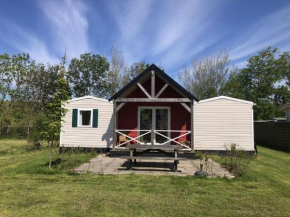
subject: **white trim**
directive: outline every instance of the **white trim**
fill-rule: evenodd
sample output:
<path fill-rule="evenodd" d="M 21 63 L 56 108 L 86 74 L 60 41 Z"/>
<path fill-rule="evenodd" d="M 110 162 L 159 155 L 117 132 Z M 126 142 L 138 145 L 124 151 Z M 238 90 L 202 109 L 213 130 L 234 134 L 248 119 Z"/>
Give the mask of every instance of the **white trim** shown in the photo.
<path fill-rule="evenodd" d="M 59 141 L 59 146 L 62 147 L 62 130 L 63 126 L 61 126 L 60 136 Z M 62 120 L 61 125 L 63 122 Z"/>
<path fill-rule="evenodd" d="M 92 128 L 93 116 L 93 109 L 85 108 L 78 108 L 78 114 L 77 123 L 77 127 L 84 128 Z M 90 124 L 91 125 L 79 125 L 80 115 L 80 111 L 91 111 Z"/>
<path fill-rule="evenodd" d="M 255 150 L 254 139 L 254 106 L 252 106 L 252 138 L 253 152 Z"/>
<path fill-rule="evenodd" d="M 72 99 L 73 100 L 69 100 L 66 102 L 72 102 L 81 100 L 86 99 L 93 99 L 109 103 L 113 104 L 111 103 L 113 102 L 110 102 L 106 99 L 96 97 L 92 96 L 83 96 L 85 97 L 80 97 Z"/>
<path fill-rule="evenodd" d="M 253 102 L 239 99 L 225 96 L 218 96 L 220 97 L 216 97 L 203 100 L 199 101 L 197 104 L 203 103 L 207 102 L 221 99 L 225 99 L 239 102 L 248 104 L 255 105 Z"/>
<path fill-rule="evenodd" d="M 195 103 L 194 103 L 190 106 L 193 106 L 193 112 L 192 116 L 193 120 L 192 119 L 193 123 L 193 129 L 191 129 L 191 130 L 193 134 L 193 141 L 191 141 L 191 148 L 192 146 L 194 151 L 195 149 L 195 144 L 194 146 L 195 140 Z"/>
<path fill-rule="evenodd" d="M 138 106 L 138 131 L 138 137 L 140 134 L 140 111 L 142 109 L 152 109 L 152 125 L 154 126 L 154 130 L 156 130 L 156 109 L 168 109 L 168 129 L 169 131 L 167 135 L 169 136 L 167 137 L 171 137 L 171 131 L 170 133 L 171 127 L 171 107 L 169 106 Z M 155 137 L 154 140 L 154 144 L 159 144 L 161 143 L 156 143 L 156 139 Z M 154 134 L 155 136 L 156 137 L 156 134 Z M 147 144 L 151 144 L 151 141 L 150 143 Z M 147 130 L 142 130 L 145 131 Z"/>

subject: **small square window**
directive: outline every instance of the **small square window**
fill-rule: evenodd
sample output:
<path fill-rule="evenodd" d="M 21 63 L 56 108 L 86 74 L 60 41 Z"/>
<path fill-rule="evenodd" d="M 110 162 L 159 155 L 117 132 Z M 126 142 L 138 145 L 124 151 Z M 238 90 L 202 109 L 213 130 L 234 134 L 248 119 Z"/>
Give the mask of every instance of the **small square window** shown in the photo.
<path fill-rule="evenodd" d="M 80 110 L 79 113 L 79 126 L 91 126 L 91 114 L 92 116 L 91 112 L 92 114 L 91 110 Z"/>

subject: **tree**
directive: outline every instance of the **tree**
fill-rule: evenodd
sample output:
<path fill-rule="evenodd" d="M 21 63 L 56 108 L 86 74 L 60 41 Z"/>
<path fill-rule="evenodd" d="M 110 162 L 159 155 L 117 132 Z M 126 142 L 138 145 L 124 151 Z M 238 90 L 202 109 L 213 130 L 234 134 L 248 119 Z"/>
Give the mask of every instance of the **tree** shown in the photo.
<path fill-rule="evenodd" d="M 178 79 L 181 84 L 190 92 L 196 96 L 200 99 L 204 99 L 218 96 L 223 94 L 222 92 L 223 88 L 227 81 L 227 77 L 230 72 L 229 65 L 230 61 L 228 52 L 225 50 L 217 50 L 217 52 L 192 61 L 191 67 L 188 67 L 185 65 L 182 71 L 178 73 Z"/>
<path fill-rule="evenodd" d="M 284 117 L 285 115 L 285 109 L 280 106 L 289 102 L 290 102 L 290 93 L 289 89 L 286 85 L 282 85 L 277 87 L 274 93 L 274 103 L 276 107 L 275 113 L 274 116 L 277 117 Z"/>
<path fill-rule="evenodd" d="M 136 77 L 140 74 L 147 68 L 151 65 L 148 64 L 143 61 L 140 62 L 134 62 L 130 67 L 125 69 L 123 77 L 122 84 L 124 87 L 127 84 Z"/>
<path fill-rule="evenodd" d="M 61 124 L 66 113 L 67 113 L 67 109 L 63 107 L 65 102 L 67 102 L 70 98 L 69 84 L 65 77 L 65 63 L 66 55 L 64 55 L 63 60 L 60 66 L 60 70 L 58 75 L 58 79 L 56 85 L 56 89 L 50 102 L 49 102 L 45 111 L 45 115 L 41 118 L 42 125 L 41 123 L 42 128 L 43 126 L 41 134 L 49 140 L 50 142 L 49 169 L 51 169 L 52 159 L 52 154 L 53 144 L 56 138 L 60 137 L 61 128 Z"/>
<path fill-rule="evenodd" d="M 108 73 L 107 80 L 107 98 L 114 95 L 121 87 L 122 85 L 121 80 L 124 67 L 124 56 L 120 45 L 116 43 L 112 45 L 111 50 L 111 60 L 110 69 Z"/>
<path fill-rule="evenodd" d="M 289 89 L 290 87 L 290 53 L 288 52 L 283 52 L 280 56 L 281 66 L 280 66 L 282 69 L 283 70 L 282 75 L 284 78 L 286 82 L 286 86 L 287 84 Z"/>
<path fill-rule="evenodd" d="M 231 71 L 231 72 L 227 81 L 223 87 L 222 87 L 221 91 L 223 95 L 232 97 L 234 98 L 243 99 L 245 98 L 241 90 L 242 89 L 242 85 L 240 79 L 239 81 L 239 76 L 240 70 L 236 67 L 234 67 Z"/>
<path fill-rule="evenodd" d="M 6 126 L 8 126 L 7 130 L 7 134 L 9 134 L 12 121 L 11 116 L 12 118 L 12 108 L 15 102 L 21 100 L 26 93 L 24 88 L 26 78 L 28 74 L 29 68 L 31 63 L 29 54 L 23 53 L 24 54 L 12 55 L 11 57 L 7 54 L 0 55 L 0 97 L 1 95 L 0 104 L 0 115 L 1 127 L 4 122 Z"/>
<path fill-rule="evenodd" d="M 109 69 L 109 64 L 106 58 L 96 54 L 88 53 L 80 55 L 80 58 L 73 58 L 69 65 L 69 69 L 66 75 L 69 83 L 71 85 L 74 96 L 79 97 L 87 95 L 91 95 L 99 97 L 102 97 L 106 95 L 106 74 Z"/>
<path fill-rule="evenodd" d="M 281 54 L 277 48 L 269 47 L 258 52 L 258 54 L 249 58 L 247 66 L 235 75 L 234 79 L 230 79 L 227 85 L 228 89 L 232 94 L 229 96 L 234 96 L 238 94 L 242 99 L 252 101 L 257 104 L 254 107 L 254 116 L 256 120 L 260 120 L 271 119 L 275 117 L 283 115 L 282 110 L 280 106 L 289 100 L 289 89 L 285 85 L 281 85 L 289 72 L 289 53 L 285 52 Z M 238 86 L 235 86 L 235 82 L 239 84 Z"/>

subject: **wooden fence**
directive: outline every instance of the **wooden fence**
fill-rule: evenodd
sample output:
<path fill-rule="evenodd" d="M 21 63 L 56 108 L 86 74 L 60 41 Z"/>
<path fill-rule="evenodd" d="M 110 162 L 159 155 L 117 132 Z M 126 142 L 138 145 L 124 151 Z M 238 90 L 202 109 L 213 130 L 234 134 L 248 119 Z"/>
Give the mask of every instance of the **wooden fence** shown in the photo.
<path fill-rule="evenodd" d="M 254 125 L 254 133 L 255 141 L 257 145 L 262 145 L 270 147 L 270 148 L 283 150 L 290 151 L 290 122 L 255 122 Z"/>

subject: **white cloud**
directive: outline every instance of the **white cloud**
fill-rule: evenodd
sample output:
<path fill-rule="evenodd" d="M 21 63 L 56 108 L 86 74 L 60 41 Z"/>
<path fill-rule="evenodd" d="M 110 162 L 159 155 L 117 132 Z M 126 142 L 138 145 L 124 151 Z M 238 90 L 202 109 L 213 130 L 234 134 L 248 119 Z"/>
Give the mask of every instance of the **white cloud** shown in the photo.
<path fill-rule="evenodd" d="M 75 1 L 67 0 L 62 1 L 52 0 L 48 1 L 41 1 L 40 6 L 44 12 L 46 16 L 47 20 L 51 26 L 51 33 L 53 40 L 53 44 L 54 48 L 57 52 L 62 54 L 66 48 L 67 50 L 67 55 L 69 60 L 74 57 L 77 57 L 81 54 L 91 51 L 88 40 L 88 21 L 86 17 L 87 8 L 82 1 L 74 0 Z"/>
<path fill-rule="evenodd" d="M 163 9 L 170 11 L 167 16 L 163 17 L 166 23 L 160 23 L 159 29 L 154 46 L 152 48 L 152 55 L 158 55 L 164 65 L 163 66 L 168 69 L 180 67 L 198 54 L 208 49 L 221 39 L 228 31 L 221 31 L 212 35 L 212 28 L 216 20 L 219 15 L 212 12 L 218 7 L 221 2 L 211 2 L 210 4 L 206 1 L 186 1 L 181 4 L 178 2 L 173 2 Z"/>
<path fill-rule="evenodd" d="M 179 67 L 194 55 L 206 49 L 211 45 L 218 41 L 225 33 L 225 31 L 210 35 L 206 32 L 210 32 L 215 20 L 219 15 L 213 12 L 223 1 L 219 2 L 197 1 L 190 0 L 176 1 L 167 1 L 153 2 L 151 1 L 138 0 L 134 1 L 122 1 L 122 5 L 114 4 L 109 4 L 112 15 L 115 19 L 121 36 L 117 40 L 122 46 L 126 61 L 129 64 L 135 61 L 145 60 L 145 58 L 153 59 L 156 64 L 162 62 L 163 67 L 168 71 L 168 69 Z"/>
<path fill-rule="evenodd" d="M 116 20 L 118 25 L 120 29 L 121 35 L 122 40 L 129 41 L 134 37 L 142 32 L 142 27 L 143 25 L 146 21 L 150 12 L 150 11 L 152 4 L 152 0 L 138 0 L 136 1 L 128 1 L 124 4 L 122 9 L 114 7 L 114 9 L 113 9 L 116 14 Z"/>
<path fill-rule="evenodd" d="M 263 18 L 257 22 L 247 29 L 243 35 L 239 38 L 237 42 L 240 42 L 240 45 L 238 46 L 230 52 L 232 60 L 236 60 L 244 58 L 247 58 L 254 53 L 260 50 L 264 49 L 269 46 L 278 46 L 282 48 L 289 45 L 290 35 L 290 6 L 283 9 L 275 12 Z"/>
<path fill-rule="evenodd" d="M 208 26 L 209 22 L 213 20 L 208 17 L 209 13 L 216 4 L 208 4 L 204 2 L 200 1 L 183 1 L 182 4 L 178 1 L 172 1 L 163 7 L 162 11 L 164 15 L 162 17 L 163 22 L 159 22 L 158 31 L 156 31 L 155 45 L 154 43 L 152 54 L 156 55 L 160 54 L 173 47 L 177 44 L 181 44 L 185 42 L 190 45 Z M 167 10 L 171 13 L 166 13 Z"/>
<path fill-rule="evenodd" d="M 50 52 L 45 42 L 41 40 L 34 34 L 29 31 L 24 29 L 18 25 L 12 22 L 8 21 L 2 22 L 4 21 L 1 22 L 2 30 L 0 34 L 0 39 L 2 40 L 20 52 L 29 53 L 32 58 L 32 59 L 36 60 L 37 63 L 41 62 L 45 64 L 49 62 L 49 63 L 53 64 L 57 64 L 62 60 Z"/>

